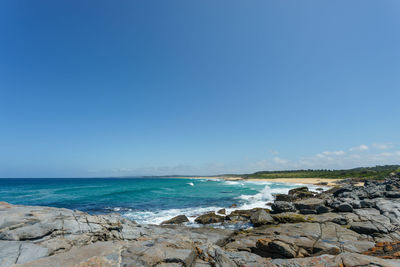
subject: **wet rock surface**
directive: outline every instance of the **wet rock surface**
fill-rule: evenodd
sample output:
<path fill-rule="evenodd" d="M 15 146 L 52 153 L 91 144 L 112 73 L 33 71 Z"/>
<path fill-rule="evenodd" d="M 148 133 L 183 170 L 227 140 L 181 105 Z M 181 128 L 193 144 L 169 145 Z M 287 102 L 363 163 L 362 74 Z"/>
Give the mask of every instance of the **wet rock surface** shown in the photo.
<path fill-rule="evenodd" d="M 400 266 L 400 198 L 396 197 L 399 193 L 400 182 L 397 176 L 384 181 L 368 181 L 363 188 L 348 184 L 317 194 L 302 188 L 289 192 L 285 201 L 280 200 L 273 203 L 271 215 L 268 209 L 236 210 L 225 216 L 213 213 L 202 214 L 195 221 L 204 226 L 199 228 L 190 228 L 179 224 L 186 222 L 187 218 L 183 215 L 175 217 L 161 225 L 139 225 L 116 214 L 100 215 L 90 215 L 83 212 L 64 209 L 45 207 L 21 206 L 0 202 L 0 266 L 174 266 L 343 266 Z M 209 226 L 215 224 L 227 224 L 240 222 L 251 224 L 253 228 L 238 230 L 219 229 Z"/>

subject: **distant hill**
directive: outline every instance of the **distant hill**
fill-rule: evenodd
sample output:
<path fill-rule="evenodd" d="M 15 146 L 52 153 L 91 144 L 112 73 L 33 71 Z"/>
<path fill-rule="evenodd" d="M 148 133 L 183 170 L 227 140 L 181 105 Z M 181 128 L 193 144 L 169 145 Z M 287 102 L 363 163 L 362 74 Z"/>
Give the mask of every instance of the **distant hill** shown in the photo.
<path fill-rule="evenodd" d="M 261 171 L 250 174 L 241 175 L 246 178 L 264 178 L 268 179 L 279 178 L 357 178 L 378 179 L 382 179 L 389 176 L 390 173 L 395 172 L 400 172 L 400 165 L 383 165 L 385 166 L 366 167 L 362 167 L 344 170 L 325 170 L 327 169 L 314 170 L 310 169 L 306 170 L 295 170 L 273 171 Z"/>

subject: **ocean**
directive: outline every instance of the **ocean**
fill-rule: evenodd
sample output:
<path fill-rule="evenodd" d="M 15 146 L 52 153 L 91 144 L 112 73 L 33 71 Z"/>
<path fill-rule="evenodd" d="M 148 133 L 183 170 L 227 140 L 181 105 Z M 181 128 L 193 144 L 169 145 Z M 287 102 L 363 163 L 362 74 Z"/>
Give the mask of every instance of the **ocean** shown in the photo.
<path fill-rule="evenodd" d="M 286 193 L 291 189 L 302 185 L 295 184 L 264 182 L 238 181 L 228 181 L 212 179 L 151 178 L 22 178 L 16 179 L 0 179 L 0 200 L 14 204 L 47 206 L 80 210 L 91 214 L 116 213 L 140 223 L 158 224 L 177 215 L 184 214 L 190 219 L 190 224 L 194 224 L 194 218 L 199 215 L 208 211 L 216 211 L 222 208 L 226 208 L 228 212 L 235 209 L 249 209 L 257 207 L 267 207 L 266 203 L 273 200 L 273 193 Z M 229 208 L 233 204 L 237 204 L 237 208 Z M 308 186 L 312 189 L 316 187 Z"/>

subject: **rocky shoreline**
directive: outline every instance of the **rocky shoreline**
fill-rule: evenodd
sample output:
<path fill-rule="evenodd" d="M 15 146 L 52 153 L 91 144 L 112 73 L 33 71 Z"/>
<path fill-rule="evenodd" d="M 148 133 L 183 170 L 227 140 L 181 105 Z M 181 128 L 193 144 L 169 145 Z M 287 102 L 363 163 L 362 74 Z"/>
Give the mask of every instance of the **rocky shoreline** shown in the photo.
<path fill-rule="evenodd" d="M 159 225 L 141 225 L 126 219 L 117 214 L 95 215 L 60 208 L 21 206 L 0 202 L 0 267 L 17 266 L 267 266 L 400 266 L 400 174 L 394 174 L 384 181 L 366 181 L 364 186 L 355 186 L 351 182 L 321 193 L 311 192 L 305 187 L 295 189 L 286 194 L 277 195 L 275 203 L 267 203 L 270 207 L 247 210 L 236 210 L 226 215 L 224 210 L 200 215 L 195 221 L 206 226 L 192 229 L 181 224 L 187 221 L 186 215 L 178 216 Z M 213 223 L 224 224 L 239 223 L 253 225 L 250 229 L 240 230 L 218 229 L 212 227 Z"/>

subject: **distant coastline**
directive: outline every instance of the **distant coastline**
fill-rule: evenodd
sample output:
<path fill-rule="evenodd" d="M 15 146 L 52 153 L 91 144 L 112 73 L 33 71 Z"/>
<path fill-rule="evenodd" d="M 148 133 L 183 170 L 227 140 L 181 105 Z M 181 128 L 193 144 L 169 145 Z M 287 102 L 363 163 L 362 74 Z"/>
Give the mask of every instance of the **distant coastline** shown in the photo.
<path fill-rule="evenodd" d="M 296 183 L 311 184 L 324 183 L 326 182 L 332 185 L 341 180 L 350 178 L 360 182 L 367 179 L 375 179 L 380 180 L 391 175 L 391 173 L 395 173 L 400 171 L 400 165 L 386 165 L 380 166 L 379 165 L 372 167 L 361 167 L 349 169 L 337 170 L 318 169 L 296 170 L 266 171 L 260 171 L 248 174 L 225 174 L 209 176 L 185 175 L 177 175 L 159 176 L 157 177 L 170 178 L 182 178 L 189 179 L 193 178 L 206 179 L 218 179 L 229 180 L 266 181 L 277 182 Z"/>

